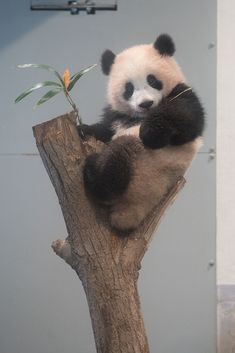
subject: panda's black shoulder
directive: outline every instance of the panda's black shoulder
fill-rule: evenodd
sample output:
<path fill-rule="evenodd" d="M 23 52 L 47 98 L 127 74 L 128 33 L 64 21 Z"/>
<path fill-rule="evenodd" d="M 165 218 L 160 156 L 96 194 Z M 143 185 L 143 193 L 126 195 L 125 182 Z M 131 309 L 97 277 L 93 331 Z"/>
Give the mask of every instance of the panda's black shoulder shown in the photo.
<path fill-rule="evenodd" d="M 102 121 L 104 125 L 114 126 L 119 124 L 124 128 L 128 128 L 136 125 L 141 123 L 143 119 L 144 118 L 139 117 L 131 116 L 122 112 L 112 109 L 113 108 L 109 105 L 103 109 L 103 116 Z"/>
<path fill-rule="evenodd" d="M 190 129 L 191 128 L 195 136 L 201 136 L 204 130 L 205 126 L 205 113 L 204 108 L 199 98 L 194 89 L 183 83 L 180 83 L 174 87 L 168 96 L 167 95 L 166 104 L 163 104 L 162 108 L 166 107 L 167 113 L 171 112 L 174 119 L 177 118 L 175 124 L 181 125 L 179 124 L 185 125 L 186 129 Z"/>
<path fill-rule="evenodd" d="M 174 87 L 168 95 L 167 97 L 169 100 L 173 100 L 179 97 L 185 99 L 193 101 L 199 101 L 199 99 L 197 95 L 193 89 L 191 87 L 184 83 L 179 83 Z"/>
<path fill-rule="evenodd" d="M 125 117 L 125 114 L 123 114 L 115 110 L 114 111 L 110 105 L 107 105 L 103 110 L 102 119 L 103 123 L 109 124 L 112 125 L 120 120 Z"/>

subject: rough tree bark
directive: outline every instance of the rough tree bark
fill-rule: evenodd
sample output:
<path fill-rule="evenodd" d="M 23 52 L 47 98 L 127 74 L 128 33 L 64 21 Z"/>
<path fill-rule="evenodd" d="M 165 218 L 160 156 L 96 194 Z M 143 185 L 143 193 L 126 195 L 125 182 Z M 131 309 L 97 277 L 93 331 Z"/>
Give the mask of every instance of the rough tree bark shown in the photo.
<path fill-rule="evenodd" d="M 66 224 L 68 236 L 65 240 L 57 240 L 53 242 L 52 247 L 56 253 L 68 263 L 76 272 L 81 280 L 87 297 L 95 340 L 97 353 L 148 353 L 149 349 L 142 316 L 137 288 L 137 282 L 141 261 L 146 251 L 154 231 L 167 207 L 173 202 L 177 194 L 184 184 L 184 179 L 176 180 L 174 188 L 170 192 L 152 212 L 138 229 L 129 237 L 119 237 L 111 231 L 107 219 L 106 211 L 94 205 L 86 195 L 83 184 L 82 169 L 86 155 L 101 150 L 102 144 L 92 139 L 86 142 L 82 142 L 77 133 L 74 114 L 70 113 L 34 127 L 33 130 L 39 152 L 57 194 Z"/>

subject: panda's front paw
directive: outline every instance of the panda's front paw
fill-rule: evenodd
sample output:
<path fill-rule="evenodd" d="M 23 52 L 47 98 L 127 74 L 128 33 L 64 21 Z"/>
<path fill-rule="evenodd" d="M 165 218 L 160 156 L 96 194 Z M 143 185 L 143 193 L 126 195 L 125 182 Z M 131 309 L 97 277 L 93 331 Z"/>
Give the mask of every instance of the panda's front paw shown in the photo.
<path fill-rule="evenodd" d="M 162 126 L 155 126 L 150 124 L 146 122 L 144 122 L 141 126 L 139 136 L 145 146 L 154 149 L 159 149 L 164 147 L 170 143 L 170 134 L 168 129 Z"/>
<path fill-rule="evenodd" d="M 80 125 L 77 125 L 77 129 L 79 136 L 83 139 L 87 137 L 92 136 L 92 130 L 91 126 L 84 124 Z"/>

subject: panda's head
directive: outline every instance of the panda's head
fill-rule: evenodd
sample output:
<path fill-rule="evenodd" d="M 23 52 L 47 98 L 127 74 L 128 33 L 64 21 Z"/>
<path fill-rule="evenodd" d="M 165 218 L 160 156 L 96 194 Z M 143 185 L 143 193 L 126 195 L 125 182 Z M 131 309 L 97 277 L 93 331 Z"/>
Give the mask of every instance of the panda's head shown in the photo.
<path fill-rule="evenodd" d="M 168 95 L 177 84 L 186 82 L 184 76 L 179 66 L 173 57 L 175 50 L 174 44 L 170 36 L 166 34 L 161 34 L 153 44 L 140 45 L 129 48 L 117 55 L 108 49 L 102 54 L 101 63 L 103 73 L 109 76 L 107 94 L 108 103 L 112 109 L 131 115 L 145 115 L 153 108 L 157 106 L 159 102 L 163 97 Z"/>

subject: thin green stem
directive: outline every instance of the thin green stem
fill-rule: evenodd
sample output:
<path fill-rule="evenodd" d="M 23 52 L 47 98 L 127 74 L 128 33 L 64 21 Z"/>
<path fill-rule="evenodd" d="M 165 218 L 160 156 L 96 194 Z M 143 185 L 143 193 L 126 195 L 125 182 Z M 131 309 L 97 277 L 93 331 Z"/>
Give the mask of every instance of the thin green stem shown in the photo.
<path fill-rule="evenodd" d="M 76 118 L 80 126 L 81 124 L 82 126 L 82 120 L 80 116 L 79 117 L 79 112 L 77 107 L 72 98 L 67 90 L 64 90 L 65 94 L 66 97 L 68 101 L 72 107 L 76 115 Z"/>

